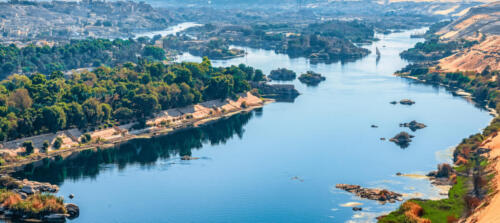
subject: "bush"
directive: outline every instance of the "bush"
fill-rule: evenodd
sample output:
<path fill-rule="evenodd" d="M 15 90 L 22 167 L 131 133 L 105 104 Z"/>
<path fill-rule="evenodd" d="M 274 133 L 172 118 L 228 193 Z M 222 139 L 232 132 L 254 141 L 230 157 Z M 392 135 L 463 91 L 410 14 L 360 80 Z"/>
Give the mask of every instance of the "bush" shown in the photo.
<path fill-rule="evenodd" d="M 55 213 L 64 214 L 67 212 L 61 197 L 55 197 L 54 195 L 44 194 L 34 194 L 29 196 L 23 201 L 18 194 L 11 194 L 7 191 L 7 195 L 3 205 L 9 209 L 17 216 L 26 216 L 30 217 L 39 218 L 46 215 Z"/>
<path fill-rule="evenodd" d="M 248 106 L 246 101 L 243 101 L 241 104 L 242 109 L 243 108 L 247 108 Z"/>
<path fill-rule="evenodd" d="M 53 147 L 56 149 L 60 149 L 62 145 L 63 141 L 62 138 L 59 137 L 58 136 L 54 142 Z"/>
<path fill-rule="evenodd" d="M 81 138 L 81 142 L 84 143 L 86 143 L 90 142 L 92 138 L 90 134 L 89 133 L 85 133 Z"/>
<path fill-rule="evenodd" d="M 26 141 L 22 144 L 23 146 L 26 150 L 26 153 L 29 154 L 33 153 L 34 149 L 32 141 Z"/>
<path fill-rule="evenodd" d="M 43 143 L 42 148 L 44 151 L 48 151 L 48 149 L 50 145 L 48 141 L 49 140 L 44 140 Z"/>

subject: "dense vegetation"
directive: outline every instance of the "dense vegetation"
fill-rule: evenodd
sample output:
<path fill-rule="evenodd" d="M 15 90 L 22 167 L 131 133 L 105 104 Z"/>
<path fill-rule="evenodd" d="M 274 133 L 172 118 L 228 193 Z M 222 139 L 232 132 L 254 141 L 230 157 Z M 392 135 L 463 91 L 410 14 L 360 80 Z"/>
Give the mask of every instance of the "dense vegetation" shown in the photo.
<path fill-rule="evenodd" d="M 135 119 L 142 121 L 156 111 L 200 102 L 206 100 L 230 97 L 238 93 L 250 90 L 249 81 L 261 81 L 264 76 L 261 71 L 243 65 L 220 68 L 211 67 L 211 61 L 204 57 L 203 63 L 187 63 L 167 65 L 157 62 L 152 63 L 142 62 L 138 64 L 128 63 L 112 68 L 102 66 L 91 72 L 84 72 L 65 78 L 60 71 L 47 76 L 39 74 L 34 74 L 30 76 L 12 75 L 0 83 L 0 140 L 10 139 L 56 131 L 72 127 L 83 128 L 105 124 L 111 125 L 117 122 Z"/>
<path fill-rule="evenodd" d="M 370 51 L 364 48 L 356 46 L 351 42 L 366 42 L 374 39 L 374 32 L 372 28 L 356 21 L 352 22 L 340 21 L 330 21 L 330 22 L 314 24 L 306 27 L 295 26 L 288 24 L 264 24 L 248 26 L 244 25 L 218 25 L 208 24 L 204 26 L 190 29 L 187 33 L 194 36 L 199 40 L 215 38 L 220 39 L 223 43 L 272 50 L 281 53 L 287 54 L 292 57 L 307 57 L 313 62 L 331 62 L 351 60 L 360 58 L 367 55 Z"/>
<path fill-rule="evenodd" d="M 347 40 L 336 37 L 324 36 L 316 34 L 312 34 L 310 35 L 303 35 L 290 37 L 276 50 L 279 52 L 285 53 L 293 57 L 306 57 L 312 60 L 310 62 L 330 62 L 350 60 L 361 58 L 369 54 L 370 50 L 363 48 L 357 47 Z"/>
<path fill-rule="evenodd" d="M 327 22 L 311 24 L 306 28 L 306 32 L 320 34 L 323 36 L 336 37 L 344 39 L 348 39 L 354 42 L 370 42 L 375 40 L 374 33 L 374 28 L 359 21 L 344 21 L 335 20 Z"/>
<path fill-rule="evenodd" d="M 268 76 L 270 79 L 275 80 L 288 81 L 293 80 L 296 78 L 296 74 L 293 70 L 289 70 L 285 68 L 279 68 L 275 70 L 272 70 Z"/>
<path fill-rule="evenodd" d="M 422 61 L 426 60 L 429 61 L 438 60 L 451 55 L 456 51 L 468 48 L 478 43 L 477 41 L 471 41 L 465 40 L 444 42 L 440 41 L 438 37 L 432 37 L 424 42 L 420 42 L 416 44 L 413 48 L 406 50 L 400 53 L 400 56 L 404 59 L 412 61 Z"/>
<path fill-rule="evenodd" d="M 455 72 L 440 72 L 439 67 L 433 68 L 426 64 L 414 64 L 409 66 L 408 66 L 400 71 L 400 75 L 408 75 L 416 77 L 429 83 L 446 85 L 454 89 L 461 89 L 472 94 L 476 102 L 482 105 L 488 105 L 489 107 L 500 111 L 500 107 L 498 105 L 500 102 L 499 91 L 500 93 L 500 79 L 496 77 L 500 76 L 500 71 L 492 71 L 488 66 L 481 73 L 471 72 L 463 72 L 459 71 Z"/>
<path fill-rule="evenodd" d="M 465 198 L 467 192 L 465 182 L 467 179 L 464 177 L 457 177 L 457 181 L 456 183 L 449 192 L 449 196 L 447 199 L 437 200 L 431 200 L 411 199 L 407 201 L 397 210 L 382 218 L 378 223 L 389 223 L 412 222 L 421 222 L 444 223 L 453 222 L 460 218 L 466 206 Z M 420 213 L 410 213 L 412 212 L 407 204 L 412 204 L 412 203 L 420 209 Z M 424 221 L 429 220 L 431 221 Z"/>
<path fill-rule="evenodd" d="M 116 39 L 116 40 L 95 39 L 79 40 L 71 40 L 68 44 L 56 45 L 52 47 L 46 46 L 41 47 L 33 45 L 29 45 L 25 47 L 19 48 L 16 45 L 0 46 L 0 79 L 4 78 L 10 74 L 15 73 L 31 73 L 38 72 L 48 74 L 54 71 L 59 71 L 85 67 L 97 67 L 103 65 L 113 66 L 120 63 L 127 62 L 137 62 L 142 58 L 150 61 L 157 60 L 163 60 L 165 57 L 165 52 L 160 48 L 155 47 L 149 44 L 150 40 L 147 38 L 140 38 L 136 40 L 131 39 L 127 40 Z"/>
<path fill-rule="evenodd" d="M 228 44 L 224 41 L 220 39 L 212 39 L 205 41 L 197 41 L 190 38 L 186 36 L 176 36 L 170 35 L 163 40 L 163 44 L 164 48 L 177 50 L 181 51 L 186 52 L 186 51 L 193 55 L 203 57 L 207 57 L 210 59 L 227 59 L 242 56 L 246 53 L 242 50 L 232 48 L 230 49 Z"/>

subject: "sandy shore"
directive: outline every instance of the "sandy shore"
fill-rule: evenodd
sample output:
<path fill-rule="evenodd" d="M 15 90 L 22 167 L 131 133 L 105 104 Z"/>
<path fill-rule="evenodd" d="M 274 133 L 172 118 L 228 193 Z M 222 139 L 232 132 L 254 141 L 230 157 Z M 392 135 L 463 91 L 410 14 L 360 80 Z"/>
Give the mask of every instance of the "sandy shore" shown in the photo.
<path fill-rule="evenodd" d="M 84 150 L 91 150 L 112 148 L 121 143 L 140 138 L 150 138 L 174 133 L 183 130 L 191 128 L 196 128 L 243 112 L 247 112 L 262 107 L 273 100 L 265 100 L 257 97 L 249 93 L 244 93 L 236 100 L 232 100 L 228 99 L 207 101 L 199 104 L 162 111 L 156 114 L 145 122 L 147 126 L 143 129 L 133 129 L 135 122 L 113 127 L 87 132 L 92 138 L 91 143 L 81 143 L 82 132 L 77 129 L 71 129 L 48 134 L 19 139 L 2 143 L 0 153 L 14 157 L 23 152 L 22 143 L 26 141 L 32 141 L 35 148 L 35 152 L 29 156 L 9 161 L 0 167 L 0 172 L 5 173 L 21 170 L 24 165 L 31 164 L 36 167 L 43 164 L 43 159 L 54 159 L 59 156 L 65 159 Z M 49 153 L 38 152 L 44 141 L 54 142 L 57 137 L 63 139 L 63 146 L 59 149 L 55 149 L 49 146 Z"/>

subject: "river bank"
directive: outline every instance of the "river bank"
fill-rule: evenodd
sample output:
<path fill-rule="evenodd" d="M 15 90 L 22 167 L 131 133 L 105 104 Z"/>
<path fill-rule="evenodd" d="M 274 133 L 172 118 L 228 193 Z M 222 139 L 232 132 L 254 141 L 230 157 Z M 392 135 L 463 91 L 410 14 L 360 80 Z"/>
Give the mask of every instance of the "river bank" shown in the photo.
<path fill-rule="evenodd" d="M 495 210 L 500 206 L 499 188 L 500 176 L 499 178 L 500 166 L 498 160 L 500 156 L 500 137 L 498 137 L 498 131 L 500 127 L 497 110 L 489 107 L 485 100 L 479 96 L 476 89 L 464 84 L 462 88 L 449 81 L 452 76 L 448 73 L 441 72 L 433 74 L 438 78 L 428 79 L 427 74 L 423 75 L 412 76 L 408 73 L 395 73 L 400 77 L 423 83 L 442 86 L 457 95 L 465 98 L 476 105 L 489 111 L 490 115 L 494 117 L 488 125 L 481 132 L 464 139 L 453 149 L 453 168 L 448 164 L 439 165 L 438 170 L 428 174 L 436 185 L 450 185 L 448 192 L 448 198 L 439 200 L 431 200 L 411 199 L 402 204 L 399 209 L 379 218 L 379 222 L 391 222 L 405 220 L 421 222 L 433 222 L 445 219 L 449 222 L 493 222 L 498 220 L 498 214 Z M 447 172 L 440 176 L 439 172 Z M 471 76 L 470 71 L 467 75 Z"/>
<path fill-rule="evenodd" d="M 302 94 L 291 103 L 272 103 L 260 109 L 205 126 L 150 139 L 120 144 L 120 148 L 85 152 L 75 159 L 26 170 L 17 177 L 60 185 L 59 195 L 75 194 L 73 201 L 81 207 L 82 213 L 74 222 L 160 222 L 223 222 L 229 220 L 236 222 L 285 222 L 293 218 L 298 222 L 334 222 L 358 221 L 373 222 L 376 216 L 396 209 L 399 202 L 380 205 L 378 201 L 359 198 L 355 195 L 335 188 L 335 184 L 344 183 L 361 185 L 365 188 L 380 188 L 424 198 L 442 197 L 427 180 L 399 177 L 394 173 L 426 173 L 434 169 L 441 160 L 432 158 L 442 149 L 455 145 L 463 136 L 474 133 L 492 118 L 483 110 L 478 109 L 461 98 L 452 96 L 446 89 L 411 83 L 391 75 L 406 65 L 399 57 L 398 53 L 419 41 L 408 37 L 412 32 L 382 35 L 378 44 L 382 56 L 378 62 L 374 53 L 353 63 L 312 64 L 305 58 L 291 59 L 286 55 L 268 51 L 249 48 L 247 57 L 221 61 L 212 61 L 213 66 L 237 66 L 243 62 L 267 73 L 280 67 L 287 67 L 298 74 L 311 70 L 325 76 L 326 80 L 316 87 L 308 87 L 297 80 L 277 83 L 294 85 Z M 402 131 L 400 124 L 416 119 L 429 127 L 416 131 L 413 143 L 404 150 L 390 142 L 380 140 L 381 136 L 388 138 Z M 403 98 L 413 99 L 417 104 L 410 106 L 395 106 L 387 102 Z M 361 203 L 362 210 L 354 212 L 352 208 L 342 206 L 349 202 Z M 375 44 L 366 46 L 375 52 Z M 379 128 L 370 128 L 375 123 Z M 192 159 L 182 158 L 189 155 Z"/>
<path fill-rule="evenodd" d="M 238 95 L 238 99 L 214 100 L 208 101 L 198 104 L 180 108 L 171 109 L 157 113 L 154 117 L 147 120 L 145 128 L 135 129 L 138 123 L 134 122 L 110 128 L 91 131 L 86 132 L 82 132 L 78 129 L 71 129 L 62 131 L 52 134 L 47 134 L 14 140 L 3 143 L 0 152 L 11 157 L 17 157 L 25 151 L 22 146 L 24 142 L 28 141 L 32 142 L 36 152 L 28 156 L 17 159 L 6 159 L 4 154 L 4 162 L 0 168 L 0 172 L 7 173 L 18 171 L 27 165 L 38 166 L 49 160 L 55 160 L 56 157 L 64 159 L 78 152 L 86 150 L 106 149 L 112 148 L 121 143 L 140 138 L 149 138 L 174 133 L 189 128 L 195 128 L 243 112 L 247 112 L 257 108 L 260 108 L 266 103 L 272 102 L 272 100 L 259 98 L 248 92 Z M 60 149 L 49 147 L 47 152 L 42 153 L 40 150 L 44 141 L 51 141 L 50 145 L 59 138 L 62 142 Z M 81 142 L 83 137 L 90 137 L 85 143 Z"/>
<path fill-rule="evenodd" d="M 415 76 L 412 76 L 407 73 L 396 73 L 395 75 L 402 78 L 422 83 L 426 84 L 442 86 L 455 95 L 462 97 L 468 101 L 477 105 L 489 111 L 490 115 L 494 117 L 498 117 L 499 115 L 496 109 L 492 108 L 491 108 L 486 104 L 480 104 L 476 101 L 474 100 L 472 92 L 469 92 L 461 88 L 438 82 L 430 82 L 426 80 L 423 80 Z"/>

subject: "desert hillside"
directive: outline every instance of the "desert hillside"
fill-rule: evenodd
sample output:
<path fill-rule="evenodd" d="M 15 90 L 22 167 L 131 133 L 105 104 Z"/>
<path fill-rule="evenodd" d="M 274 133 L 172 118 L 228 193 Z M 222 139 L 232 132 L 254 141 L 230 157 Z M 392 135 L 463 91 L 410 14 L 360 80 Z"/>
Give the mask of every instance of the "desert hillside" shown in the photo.
<path fill-rule="evenodd" d="M 441 35 L 441 39 L 446 40 L 456 40 L 462 38 L 477 38 L 479 33 L 489 35 L 500 35 L 500 1 L 495 2 L 475 7 L 469 9 L 468 12 L 440 30 L 437 34 Z"/>
<path fill-rule="evenodd" d="M 489 36 L 484 40 L 463 52 L 459 52 L 440 60 L 440 65 L 441 69 L 449 71 L 461 70 L 481 72 L 489 65 L 492 70 L 500 70 L 500 35 L 493 35 Z"/>
<path fill-rule="evenodd" d="M 456 53 L 450 56 L 440 60 L 440 67 L 444 70 L 450 71 L 461 70 L 474 71 L 481 72 L 487 65 L 493 70 L 500 70 L 500 1 L 495 2 L 471 8 L 467 13 L 443 28 L 436 33 L 440 36 L 441 41 L 454 41 L 464 39 L 480 42 L 470 48 Z"/>

